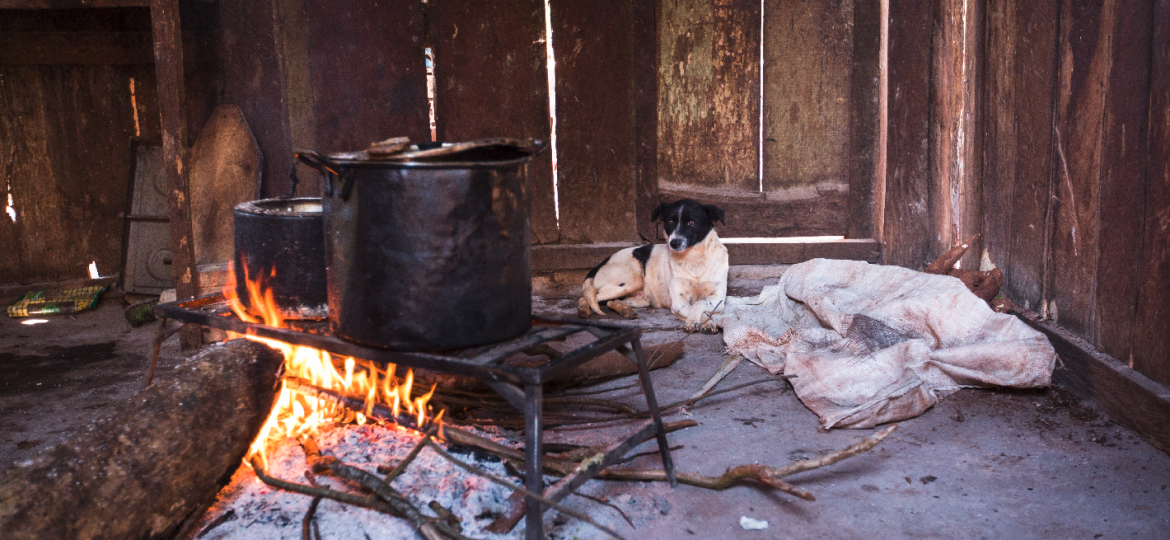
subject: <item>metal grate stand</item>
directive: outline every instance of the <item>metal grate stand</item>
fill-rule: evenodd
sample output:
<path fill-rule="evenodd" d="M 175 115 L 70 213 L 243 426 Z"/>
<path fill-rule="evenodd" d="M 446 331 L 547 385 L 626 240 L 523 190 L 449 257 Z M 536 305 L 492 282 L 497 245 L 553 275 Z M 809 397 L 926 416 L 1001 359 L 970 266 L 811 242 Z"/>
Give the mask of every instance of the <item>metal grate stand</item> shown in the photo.
<path fill-rule="evenodd" d="M 674 468 L 644 352 L 640 342 L 642 331 L 640 327 L 604 322 L 591 322 L 533 318 L 533 329 L 513 339 L 481 347 L 437 353 L 396 351 L 357 344 L 331 335 L 325 322 L 297 323 L 297 328 L 279 328 L 242 321 L 232 313 L 222 293 L 192 300 L 158 305 L 154 311 L 161 321 L 156 334 L 148 384 L 153 375 L 161 342 L 177 330 L 167 330 L 169 319 L 199 325 L 316 348 L 333 354 L 382 363 L 475 377 L 483 381 L 525 416 L 526 488 L 553 501 L 559 501 L 643 442 L 655 436 L 665 470 L 672 486 L 677 486 Z M 563 478 L 545 490 L 542 472 L 543 386 L 557 376 L 608 351 L 618 351 L 637 365 L 641 384 L 651 417 L 626 438 L 611 445 L 600 459 L 592 460 L 589 465 Z M 570 337 L 582 333 L 592 334 L 594 340 L 544 364 L 533 367 L 508 366 L 502 362 L 509 357 L 537 345 Z M 528 498 L 526 502 L 526 539 L 533 540 L 543 539 L 542 515 L 546 508 L 538 499 Z"/>

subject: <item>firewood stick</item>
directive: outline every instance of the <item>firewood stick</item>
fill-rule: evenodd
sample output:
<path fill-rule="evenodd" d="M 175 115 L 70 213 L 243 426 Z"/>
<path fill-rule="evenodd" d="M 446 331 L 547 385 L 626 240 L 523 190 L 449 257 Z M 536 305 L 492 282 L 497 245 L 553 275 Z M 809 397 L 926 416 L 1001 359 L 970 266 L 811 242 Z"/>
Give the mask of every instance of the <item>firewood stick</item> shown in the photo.
<path fill-rule="evenodd" d="M 609 507 L 617 511 L 630 526 L 631 528 L 636 529 L 636 528 L 631 519 L 617 506 L 604 500 L 604 499 L 585 494 L 573 492 L 572 495 L 578 496 L 595 502 L 602 505 Z"/>
<path fill-rule="evenodd" d="M 249 465 L 260 480 L 271 487 L 315 497 L 319 496 L 347 504 L 378 511 L 394 517 L 403 518 L 393 506 L 380 501 L 371 502 L 367 497 L 338 491 L 327 488 L 301 484 L 280 479 L 270 476 L 266 473 L 256 456 L 252 456 L 250 460 L 245 462 Z M 451 530 L 442 523 L 436 523 L 436 527 L 449 536 L 458 540 L 470 540 L 456 531 Z"/>
<path fill-rule="evenodd" d="M 437 433 L 437 426 L 429 429 L 406 457 L 402 460 L 383 478 L 383 482 L 389 484 L 404 472 L 405 468 L 414 460 L 425 446 L 427 441 Z"/>
<path fill-rule="evenodd" d="M 732 486 L 745 479 L 752 479 L 810 501 L 815 501 L 815 497 L 811 494 L 784 482 L 780 479 L 797 473 L 833 464 L 868 451 L 878 444 L 897 429 L 897 424 L 892 424 L 878 432 L 847 448 L 818 458 L 803 460 L 781 468 L 777 468 L 764 465 L 748 465 L 736 467 L 717 477 L 711 477 L 690 473 L 676 473 L 679 482 L 709 489 L 722 490 Z M 668 481 L 664 470 L 617 470 L 607 469 L 600 474 L 599 478 L 610 480 L 643 481 Z"/>
<path fill-rule="evenodd" d="M 386 484 L 374 474 L 346 464 L 331 456 L 322 456 L 312 463 L 311 468 L 315 473 L 327 473 L 337 477 L 352 481 L 376 493 L 407 520 L 421 537 L 427 540 L 444 540 L 443 534 L 404 496 Z"/>
<path fill-rule="evenodd" d="M 976 234 L 964 242 L 949 249 L 934 261 L 927 266 L 923 272 L 933 274 L 946 274 L 963 256 L 969 247 L 978 239 L 980 235 Z"/>
<path fill-rule="evenodd" d="M 810 493 L 795 487 L 775 477 L 771 472 L 771 467 L 755 464 L 739 466 L 731 469 L 716 478 L 695 473 L 676 473 L 677 482 L 703 488 L 720 491 L 733 486 L 747 479 L 753 479 L 771 487 L 809 501 L 815 501 L 815 497 Z M 598 478 L 608 480 L 639 481 L 668 481 L 664 470 L 611 470 L 607 469 L 599 474 Z"/>
<path fill-rule="evenodd" d="M 715 386 L 741 363 L 744 357 L 738 353 L 727 358 L 716 371 L 691 397 L 692 399 L 701 397 L 709 391 Z"/>
<path fill-rule="evenodd" d="M 462 531 L 462 524 L 460 519 L 455 514 L 445 507 L 444 507 L 437 501 L 433 500 L 428 503 L 428 507 L 445 523 L 449 526 L 458 530 Z"/>
<path fill-rule="evenodd" d="M 515 492 L 521 492 L 528 496 L 536 499 L 549 506 L 555 508 L 562 513 L 575 517 L 590 524 L 613 537 L 621 540 L 625 539 L 615 531 L 598 523 L 587 515 L 565 507 L 560 504 L 528 490 L 522 487 L 516 486 L 507 481 L 471 466 L 455 458 L 443 450 L 433 441 L 427 441 L 428 446 L 439 455 L 456 466 Z"/>
<path fill-rule="evenodd" d="M 322 498 L 321 496 L 315 496 L 310 503 L 305 515 L 302 520 L 302 540 L 314 540 L 313 534 L 313 519 Z M 306 479 L 314 486 L 319 487 L 310 472 L 305 472 Z"/>
<path fill-rule="evenodd" d="M 394 508 L 384 502 L 371 502 L 364 496 L 342 492 L 322 487 L 318 487 L 282 480 L 268 475 L 254 455 L 247 463 L 260 480 L 271 487 L 315 497 L 319 496 L 348 504 L 382 512 L 395 517 L 401 517 Z"/>

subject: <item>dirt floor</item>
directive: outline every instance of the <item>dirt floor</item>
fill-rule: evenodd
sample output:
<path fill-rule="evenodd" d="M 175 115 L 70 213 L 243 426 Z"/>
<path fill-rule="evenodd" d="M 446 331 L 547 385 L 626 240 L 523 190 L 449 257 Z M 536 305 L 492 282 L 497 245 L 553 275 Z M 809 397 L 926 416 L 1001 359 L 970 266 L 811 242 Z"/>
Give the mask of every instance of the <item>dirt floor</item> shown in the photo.
<path fill-rule="evenodd" d="M 789 477 L 789 482 L 816 495 L 814 503 L 756 485 L 740 485 L 718 493 L 684 485 L 672 490 L 666 484 L 590 482 L 587 490 L 630 508 L 650 509 L 631 527 L 611 510 L 601 506 L 593 515 L 615 514 L 604 520 L 629 538 L 1150 538 L 1170 538 L 1170 457 L 1058 387 L 1040 391 L 962 390 L 921 416 L 901 423 L 897 431 L 873 451 L 835 465 Z M 131 328 L 122 315 L 122 299 L 109 297 L 94 310 L 29 327 L 4 317 L 0 322 L 0 468 L 27 459 L 55 445 L 119 400 L 129 399 L 142 386 L 154 325 Z M 694 418 L 700 425 L 669 435 L 677 470 L 717 475 L 736 465 L 759 463 L 780 466 L 840 449 L 872 433 L 868 430 L 819 431 L 817 419 L 794 395 L 787 383 L 776 381 L 717 396 L 666 417 L 667 421 Z M 645 328 L 645 345 L 682 341 L 685 352 L 674 366 L 653 373 L 658 402 L 665 404 L 688 398 L 725 359 L 721 335 L 686 335 L 670 313 L 643 310 L 637 322 Z M 598 443 L 624 430 L 626 425 L 548 430 L 545 442 Z M 576 301 L 570 298 L 538 298 L 534 310 L 543 315 L 575 316 Z M 763 273 L 733 273 L 732 291 L 748 295 L 775 279 Z M 768 376 L 762 369 L 745 362 L 719 385 L 720 389 Z M 174 337 L 163 346 L 159 369 L 170 369 L 181 360 Z M 739 525 L 743 516 L 769 523 L 766 530 L 748 531 Z M 628 464 L 647 468 L 660 466 L 657 456 L 647 455 Z M 615 394 L 632 404 L 644 404 L 641 394 L 626 389 Z M 608 383 L 615 388 L 631 382 L 626 380 Z"/>

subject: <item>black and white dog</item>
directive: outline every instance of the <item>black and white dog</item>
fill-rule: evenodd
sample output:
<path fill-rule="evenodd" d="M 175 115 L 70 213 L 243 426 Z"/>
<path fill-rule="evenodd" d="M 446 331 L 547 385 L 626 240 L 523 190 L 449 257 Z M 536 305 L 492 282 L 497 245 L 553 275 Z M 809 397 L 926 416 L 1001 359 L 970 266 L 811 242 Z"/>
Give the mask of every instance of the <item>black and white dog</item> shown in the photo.
<path fill-rule="evenodd" d="M 727 289 L 728 253 L 714 229 L 714 222 L 724 222 L 724 211 L 713 205 L 706 205 L 690 199 L 684 199 L 668 204 L 661 204 L 652 212 L 651 220 L 663 222 L 668 243 L 628 248 L 615 253 L 589 272 L 583 284 L 583 297 L 579 302 L 579 315 L 589 317 L 589 310 L 602 315 L 599 302 L 624 299 L 624 304 L 630 307 L 668 308 L 685 323 L 684 330 L 688 333 L 699 331 L 712 334 L 718 331 L 716 324 L 710 320 L 711 315 L 722 311 Z"/>

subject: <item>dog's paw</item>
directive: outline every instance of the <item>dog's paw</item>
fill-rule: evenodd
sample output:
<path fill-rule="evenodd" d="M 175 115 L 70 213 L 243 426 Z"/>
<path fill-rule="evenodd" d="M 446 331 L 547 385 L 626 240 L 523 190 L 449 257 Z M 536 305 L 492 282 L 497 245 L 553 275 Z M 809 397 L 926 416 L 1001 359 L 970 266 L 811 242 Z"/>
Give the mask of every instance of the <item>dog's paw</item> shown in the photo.
<path fill-rule="evenodd" d="M 589 305 L 587 299 L 583 298 L 579 298 L 578 305 L 578 317 L 586 319 L 590 318 L 592 313 Z"/>
<path fill-rule="evenodd" d="M 707 321 L 702 324 L 699 329 L 702 333 L 712 335 L 718 333 L 720 329 L 715 323 L 711 321 Z"/>
<path fill-rule="evenodd" d="M 607 302 L 606 306 L 617 313 L 622 317 L 626 319 L 636 319 L 637 315 L 634 309 L 625 303 L 619 300 L 612 300 Z"/>
<path fill-rule="evenodd" d="M 699 325 L 696 323 L 686 323 L 683 328 L 685 333 L 689 334 L 693 333 L 699 329 Z"/>

